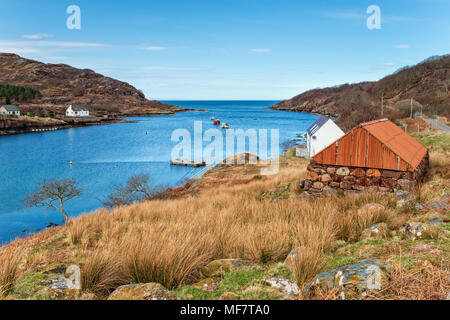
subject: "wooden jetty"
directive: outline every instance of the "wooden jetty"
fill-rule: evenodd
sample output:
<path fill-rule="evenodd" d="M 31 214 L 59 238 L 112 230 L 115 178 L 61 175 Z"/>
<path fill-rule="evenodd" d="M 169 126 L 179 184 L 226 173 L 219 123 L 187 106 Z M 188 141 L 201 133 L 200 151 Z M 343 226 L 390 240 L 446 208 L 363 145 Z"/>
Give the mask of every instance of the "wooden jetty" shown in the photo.
<path fill-rule="evenodd" d="M 199 167 L 206 166 L 206 162 L 204 161 L 196 161 L 180 159 L 174 159 L 176 160 L 171 160 L 170 163 L 172 165 L 182 166 L 186 166 Z"/>

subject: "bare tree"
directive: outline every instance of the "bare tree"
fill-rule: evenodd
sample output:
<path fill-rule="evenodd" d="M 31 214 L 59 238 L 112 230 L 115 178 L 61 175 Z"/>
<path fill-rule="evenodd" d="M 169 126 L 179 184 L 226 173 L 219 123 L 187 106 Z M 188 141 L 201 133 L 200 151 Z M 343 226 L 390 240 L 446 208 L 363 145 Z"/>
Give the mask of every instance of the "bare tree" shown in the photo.
<path fill-rule="evenodd" d="M 150 179 L 149 175 L 145 174 L 139 174 L 129 178 L 125 186 L 115 186 L 114 191 L 103 200 L 103 205 L 108 208 L 112 208 L 120 206 L 124 206 L 143 201 L 155 199 L 165 189 L 161 186 L 157 186 L 155 187 L 150 184 Z"/>
<path fill-rule="evenodd" d="M 77 183 L 74 179 L 55 180 L 44 180 L 38 184 L 38 189 L 34 192 L 31 193 L 23 200 L 26 207 L 41 207 L 54 208 L 64 215 L 66 224 L 69 220 L 69 217 L 65 209 L 64 204 L 65 202 L 74 198 L 82 194 L 82 190 L 77 187 Z"/>

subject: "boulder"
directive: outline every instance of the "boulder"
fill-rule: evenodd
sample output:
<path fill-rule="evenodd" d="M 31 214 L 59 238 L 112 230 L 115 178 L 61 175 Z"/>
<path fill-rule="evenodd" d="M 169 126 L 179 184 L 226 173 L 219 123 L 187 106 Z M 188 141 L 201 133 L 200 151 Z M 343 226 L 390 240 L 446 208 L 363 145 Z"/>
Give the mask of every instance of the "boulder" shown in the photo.
<path fill-rule="evenodd" d="M 145 284 L 131 284 L 118 287 L 108 298 L 108 300 L 180 300 L 180 299 L 159 283 L 149 283 Z"/>
<path fill-rule="evenodd" d="M 333 175 L 336 173 L 337 169 L 338 168 L 332 167 L 328 167 L 326 171 L 327 171 L 328 174 Z"/>
<path fill-rule="evenodd" d="M 357 212 L 358 215 L 366 214 L 370 214 L 377 213 L 377 212 L 385 210 L 385 206 L 382 205 L 377 203 L 369 203 L 359 208 Z"/>
<path fill-rule="evenodd" d="M 383 288 L 388 281 L 391 265 L 382 260 L 376 259 L 366 259 L 355 263 L 342 266 L 336 269 L 319 274 L 315 277 L 310 285 L 305 288 L 311 293 L 312 289 L 316 286 L 320 287 L 324 290 L 328 290 L 341 287 L 342 289 L 341 299 L 359 299 L 360 297 L 365 295 L 368 290 L 379 290 Z"/>
<path fill-rule="evenodd" d="M 402 172 L 389 170 L 383 170 L 382 172 L 382 176 L 388 178 L 393 178 L 397 180 L 402 176 Z"/>
<path fill-rule="evenodd" d="M 218 278 L 206 278 L 208 279 L 204 279 L 192 285 L 192 287 L 196 288 L 200 290 L 207 291 L 212 291 L 216 290 L 219 285 L 220 281 Z"/>
<path fill-rule="evenodd" d="M 397 202 L 397 207 L 401 209 L 408 209 L 418 212 L 422 211 L 424 209 L 424 205 L 421 204 L 413 201 L 411 200 L 406 200 L 402 199 L 398 201 Z"/>
<path fill-rule="evenodd" d="M 357 177 L 364 177 L 365 175 L 366 174 L 364 169 L 360 168 L 355 168 L 357 169 L 352 170 L 350 174 L 351 175 Z"/>
<path fill-rule="evenodd" d="M 426 204 L 425 207 L 427 210 L 431 210 L 443 213 L 444 214 L 446 214 L 450 212 L 450 205 L 448 200 L 444 200 L 440 201 L 434 201 Z"/>
<path fill-rule="evenodd" d="M 416 186 L 416 181 L 412 180 L 403 179 L 399 179 L 397 182 L 398 185 L 401 189 L 409 191 L 413 191 Z"/>
<path fill-rule="evenodd" d="M 367 169 L 366 175 L 369 177 L 379 177 L 381 176 L 381 172 L 377 169 L 369 169 L 368 171 Z"/>
<path fill-rule="evenodd" d="M 389 229 L 387 224 L 385 223 L 379 223 L 374 225 L 362 231 L 361 239 L 374 238 L 385 238 L 387 237 L 389 233 Z"/>
<path fill-rule="evenodd" d="M 340 183 L 338 182 L 330 182 L 329 186 L 335 188 L 339 188 L 340 187 Z"/>
<path fill-rule="evenodd" d="M 324 183 L 328 183 L 328 182 L 332 181 L 332 179 L 330 175 L 328 174 L 325 174 L 321 175 L 319 180 Z"/>
<path fill-rule="evenodd" d="M 215 260 L 211 262 L 201 269 L 201 273 L 203 277 L 207 277 L 208 278 L 216 275 L 221 272 L 228 272 L 237 270 L 246 267 L 256 267 L 256 265 L 248 260 L 238 259 L 221 259 L 219 260 Z"/>
<path fill-rule="evenodd" d="M 407 198 L 410 194 L 410 192 L 409 191 L 398 189 L 400 190 L 396 190 L 394 193 L 396 197 L 402 199 Z"/>
<path fill-rule="evenodd" d="M 324 184 L 321 182 L 316 182 L 313 184 L 313 188 L 320 190 L 322 190 L 324 188 Z"/>
<path fill-rule="evenodd" d="M 319 175 L 316 173 L 312 171 L 307 171 L 306 174 L 306 178 L 307 180 L 316 181 L 319 179 Z"/>
<path fill-rule="evenodd" d="M 340 176 L 347 176 L 351 173 L 350 172 L 349 168 L 345 167 L 339 167 L 341 168 L 337 169 L 336 174 Z"/>
<path fill-rule="evenodd" d="M 352 189 L 353 184 L 351 182 L 347 181 L 342 181 L 340 184 L 340 188 L 342 189 L 346 189 L 348 190 Z"/>
<path fill-rule="evenodd" d="M 410 222 L 430 223 L 439 223 L 443 222 L 443 219 L 440 214 L 439 214 L 435 212 L 431 212 L 424 215 L 418 216 L 413 218 Z"/>
<path fill-rule="evenodd" d="M 265 280 L 265 282 L 267 285 L 280 291 L 284 294 L 287 295 L 297 295 L 300 293 L 300 289 L 296 282 L 290 280 L 283 277 L 276 277 L 278 278 L 273 278 Z"/>
<path fill-rule="evenodd" d="M 72 282 L 72 280 L 61 275 L 57 275 L 45 280 L 41 281 L 41 285 L 48 285 L 48 291 L 52 299 L 72 299 L 79 294 L 81 288 Z"/>
<path fill-rule="evenodd" d="M 424 239 L 437 239 L 440 233 L 440 229 L 433 224 L 428 224 L 417 222 L 408 222 L 401 231 L 404 238 L 409 240 Z"/>
<path fill-rule="evenodd" d="M 322 191 L 323 194 L 326 195 L 337 195 L 338 193 L 339 192 L 335 189 L 329 186 L 325 186 Z"/>

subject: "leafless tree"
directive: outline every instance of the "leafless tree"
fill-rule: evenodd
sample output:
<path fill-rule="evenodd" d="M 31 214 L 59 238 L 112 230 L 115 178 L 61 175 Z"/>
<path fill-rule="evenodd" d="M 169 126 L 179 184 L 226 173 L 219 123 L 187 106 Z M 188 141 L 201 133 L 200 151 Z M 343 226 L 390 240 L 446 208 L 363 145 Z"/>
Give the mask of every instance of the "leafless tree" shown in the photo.
<path fill-rule="evenodd" d="M 55 180 L 44 180 L 38 184 L 37 190 L 31 193 L 23 200 L 26 207 L 44 207 L 56 209 L 64 215 L 66 224 L 69 220 L 69 217 L 65 209 L 64 204 L 65 202 L 81 195 L 82 191 L 77 185 L 76 180 L 69 178 L 71 179 Z"/>
<path fill-rule="evenodd" d="M 125 186 L 115 186 L 114 191 L 103 200 L 103 205 L 108 208 L 112 208 L 120 206 L 124 206 L 143 201 L 155 199 L 163 191 L 163 187 L 159 186 L 153 187 L 150 182 L 150 177 L 146 174 L 139 174 L 129 178 Z"/>

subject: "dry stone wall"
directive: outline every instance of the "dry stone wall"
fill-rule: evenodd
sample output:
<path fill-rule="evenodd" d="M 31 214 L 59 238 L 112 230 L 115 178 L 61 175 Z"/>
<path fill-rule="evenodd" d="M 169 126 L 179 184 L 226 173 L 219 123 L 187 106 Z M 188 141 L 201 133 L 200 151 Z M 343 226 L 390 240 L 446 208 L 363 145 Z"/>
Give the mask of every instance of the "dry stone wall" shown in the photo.
<path fill-rule="evenodd" d="M 319 195 L 323 193 L 333 194 L 342 191 L 346 193 L 355 193 L 364 191 L 371 192 L 391 192 L 399 189 L 411 191 L 422 181 L 428 167 L 428 155 L 422 161 L 417 170 L 413 172 L 409 172 L 355 167 L 347 167 L 317 164 L 312 160 L 307 169 L 306 177 L 303 183 L 303 188 L 308 194 L 315 195 Z"/>

